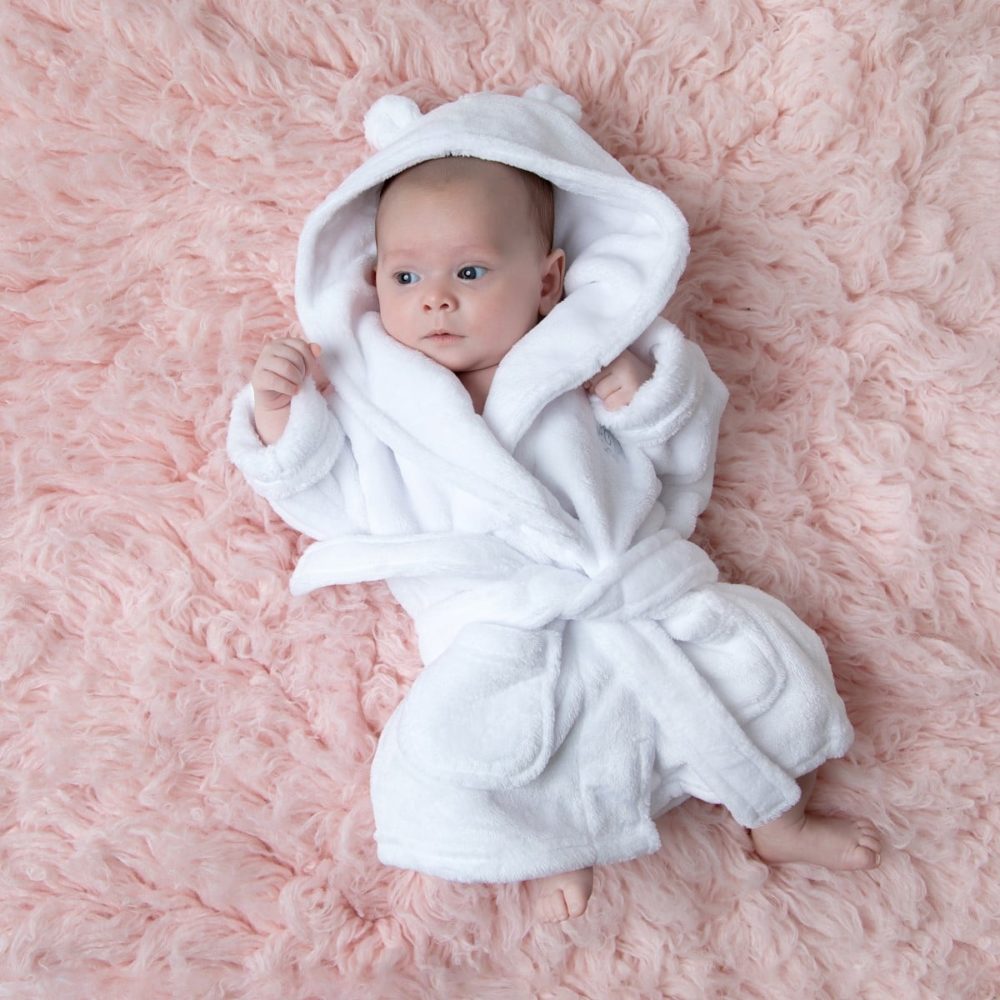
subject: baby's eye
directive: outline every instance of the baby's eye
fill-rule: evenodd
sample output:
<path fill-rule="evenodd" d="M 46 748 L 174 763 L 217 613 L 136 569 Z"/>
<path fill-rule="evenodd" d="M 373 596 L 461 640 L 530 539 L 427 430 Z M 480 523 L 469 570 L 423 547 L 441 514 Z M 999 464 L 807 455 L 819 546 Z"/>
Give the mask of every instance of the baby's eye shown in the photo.
<path fill-rule="evenodd" d="M 485 267 L 474 265 L 467 265 L 459 269 L 457 273 L 458 278 L 464 281 L 470 281 L 475 280 L 484 276 L 487 270 Z"/>
<path fill-rule="evenodd" d="M 407 271 L 402 271 L 394 274 L 393 277 L 397 284 L 404 285 L 412 285 L 419 281 L 419 277 L 416 273 Z"/>

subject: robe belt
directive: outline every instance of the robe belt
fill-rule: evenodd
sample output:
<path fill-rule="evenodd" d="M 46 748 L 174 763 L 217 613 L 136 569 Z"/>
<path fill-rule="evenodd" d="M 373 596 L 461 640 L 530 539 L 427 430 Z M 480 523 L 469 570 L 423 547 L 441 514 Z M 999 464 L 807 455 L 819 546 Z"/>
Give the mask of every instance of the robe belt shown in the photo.
<path fill-rule="evenodd" d="M 426 663 L 441 653 L 464 626 L 475 623 L 489 623 L 532 630 L 560 620 L 620 622 L 667 619 L 674 603 L 693 590 L 718 580 L 718 569 L 701 549 L 669 529 L 648 537 L 609 562 L 592 575 L 581 570 L 526 561 L 505 577 L 473 586 L 421 612 L 416 625 Z"/>
<path fill-rule="evenodd" d="M 669 528 L 647 537 L 589 574 L 580 569 L 535 562 L 512 546 L 493 536 L 430 533 L 400 537 L 360 536 L 316 542 L 303 554 L 292 578 L 293 593 L 305 593 L 320 586 L 381 580 L 450 576 L 466 580 L 470 586 L 421 612 L 415 622 L 425 663 L 431 661 L 447 647 L 462 628 L 472 623 L 493 623 L 534 630 L 560 620 L 625 621 L 666 618 L 672 605 L 690 591 L 718 580 L 717 568 L 702 550 Z"/>

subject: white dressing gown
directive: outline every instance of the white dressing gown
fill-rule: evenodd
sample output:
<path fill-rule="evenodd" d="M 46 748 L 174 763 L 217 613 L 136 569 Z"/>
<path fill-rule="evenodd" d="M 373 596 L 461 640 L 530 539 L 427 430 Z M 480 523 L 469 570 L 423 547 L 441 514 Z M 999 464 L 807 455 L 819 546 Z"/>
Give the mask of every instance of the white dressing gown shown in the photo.
<path fill-rule="evenodd" d="M 295 594 L 332 584 L 384 579 L 414 621 L 424 668 L 381 736 L 370 780 L 380 860 L 458 881 L 515 881 L 640 856 L 660 847 L 653 818 L 689 796 L 724 804 L 746 827 L 764 824 L 789 809 L 800 796 L 795 778 L 846 752 L 853 735 L 819 638 L 784 605 L 754 588 L 720 583 L 709 557 L 688 540 L 710 493 L 718 427 L 727 392 L 698 349 L 658 315 L 677 283 L 687 252 L 686 225 L 669 198 L 632 178 L 578 126 L 579 106 L 553 88 L 539 87 L 522 97 L 473 94 L 424 115 L 404 97 L 382 98 L 367 115 L 366 134 L 378 150 L 309 217 L 300 244 L 295 298 L 306 337 L 321 344 L 333 388 L 322 396 L 310 380 L 293 400 L 289 425 L 279 441 L 266 448 L 255 434 L 249 385 L 234 402 L 228 452 L 251 484 L 289 524 L 314 539 L 291 578 Z M 556 244 L 567 252 L 566 297 L 502 360 L 481 417 L 455 375 L 386 335 L 365 275 L 374 255 L 374 215 L 380 183 L 413 164 L 444 155 L 466 155 L 508 163 L 547 177 L 556 187 Z M 625 409 L 609 413 L 580 386 L 628 346 L 654 365 L 654 374 Z"/>

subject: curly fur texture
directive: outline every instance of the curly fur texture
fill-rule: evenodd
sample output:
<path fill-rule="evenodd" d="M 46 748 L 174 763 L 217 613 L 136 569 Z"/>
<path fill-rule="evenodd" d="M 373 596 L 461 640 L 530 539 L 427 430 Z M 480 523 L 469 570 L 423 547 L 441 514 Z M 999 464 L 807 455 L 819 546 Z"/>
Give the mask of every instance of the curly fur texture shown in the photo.
<path fill-rule="evenodd" d="M 1000 770 L 998 304 L 996 21 L 989 2 L 798 0 L 442 2 L 11 0 L 0 9 L 0 247 L 2 498 L 0 525 L 0 997 L 536 999 L 866 998 L 980 1000 L 996 996 L 999 896 L 997 774 Z M 693 257 L 668 313 L 706 352 L 733 395 L 722 429 L 716 492 L 698 535 L 728 576 L 781 597 L 824 636 L 859 738 L 849 757 L 824 771 L 817 806 L 871 817 L 885 834 L 882 868 L 872 874 L 766 867 L 750 853 L 748 837 L 723 811 L 691 802 L 662 820 L 665 846 L 656 856 L 600 871 L 589 913 L 566 926 L 531 928 L 517 887 L 457 886 L 378 866 L 366 779 L 378 732 L 418 669 L 409 626 L 382 586 L 346 587 L 292 600 L 286 578 L 302 543 L 255 499 L 223 455 L 228 406 L 265 339 L 295 331 L 291 284 L 297 234 L 307 213 L 363 155 L 362 116 L 375 96 L 401 92 L 424 108 L 474 89 L 515 92 L 550 81 L 580 99 L 584 125 L 640 179 L 665 188 L 691 222 Z"/>

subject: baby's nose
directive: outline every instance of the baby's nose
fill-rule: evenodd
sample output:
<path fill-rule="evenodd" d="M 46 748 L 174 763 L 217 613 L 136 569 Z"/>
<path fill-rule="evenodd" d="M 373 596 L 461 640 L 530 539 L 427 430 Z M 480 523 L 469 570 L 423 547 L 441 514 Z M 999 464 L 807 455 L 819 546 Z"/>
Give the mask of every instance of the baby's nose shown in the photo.
<path fill-rule="evenodd" d="M 453 310 L 456 305 L 456 300 L 453 292 L 445 282 L 425 282 L 423 305 L 425 311 L 433 311 L 442 309 Z"/>

